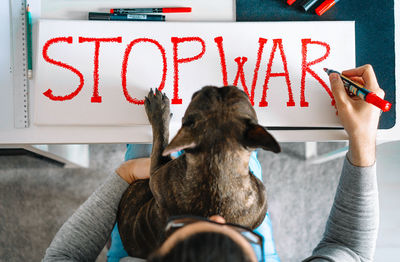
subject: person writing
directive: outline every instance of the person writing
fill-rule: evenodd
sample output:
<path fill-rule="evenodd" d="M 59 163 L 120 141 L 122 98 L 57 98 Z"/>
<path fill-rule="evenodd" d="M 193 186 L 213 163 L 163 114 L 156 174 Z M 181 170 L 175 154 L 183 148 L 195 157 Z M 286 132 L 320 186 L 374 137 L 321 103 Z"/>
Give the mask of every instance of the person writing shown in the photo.
<path fill-rule="evenodd" d="M 335 198 L 322 240 L 313 251 L 312 255 L 303 261 L 309 262 L 338 261 L 373 261 L 379 221 L 378 192 L 377 188 L 375 158 L 375 142 L 380 113 L 378 108 L 356 97 L 349 97 L 338 74 L 331 74 L 329 77 L 339 119 L 347 133 L 349 138 L 349 151 L 345 159 Z M 46 251 L 43 261 L 94 261 L 104 246 L 115 224 L 118 204 L 123 193 L 131 183 L 138 179 L 145 179 L 149 177 L 149 159 L 140 158 L 127 161 L 120 166 L 113 175 L 108 178 L 71 217 L 61 228 Z M 171 218 L 166 227 L 168 237 L 158 250 L 151 254 L 147 261 L 279 261 L 279 257 L 269 257 L 262 239 L 269 241 L 273 238 L 263 231 L 264 236 L 237 225 L 226 224 L 224 218 L 216 214 L 208 218 L 187 217 Z M 373 69 L 369 64 L 346 71 L 342 74 L 359 82 L 382 98 L 385 94 L 378 84 Z M 122 261 L 141 261 L 134 258 L 124 257 Z M 113 236 L 113 245 L 118 242 Z"/>

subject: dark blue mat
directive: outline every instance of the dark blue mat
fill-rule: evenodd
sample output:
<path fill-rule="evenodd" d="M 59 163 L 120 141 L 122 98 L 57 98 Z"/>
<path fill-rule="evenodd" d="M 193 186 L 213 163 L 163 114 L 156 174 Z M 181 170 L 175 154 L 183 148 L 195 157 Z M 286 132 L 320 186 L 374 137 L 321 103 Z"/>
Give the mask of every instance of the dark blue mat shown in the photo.
<path fill-rule="evenodd" d="M 371 64 L 374 68 L 381 88 L 385 90 L 386 95 L 385 99 L 393 104 L 392 109 L 388 112 L 382 114 L 379 126 L 380 129 L 388 129 L 394 126 L 396 117 L 395 106 L 395 58 L 394 35 L 394 1 L 390 0 L 343 0 L 338 3 L 321 17 L 315 14 L 314 9 L 324 0 L 321 0 L 306 13 L 298 7 L 302 0 L 297 0 L 292 6 L 288 6 L 285 0 L 236 0 L 236 21 L 328 21 L 339 20 L 356 21 L 356 65 Z"/>

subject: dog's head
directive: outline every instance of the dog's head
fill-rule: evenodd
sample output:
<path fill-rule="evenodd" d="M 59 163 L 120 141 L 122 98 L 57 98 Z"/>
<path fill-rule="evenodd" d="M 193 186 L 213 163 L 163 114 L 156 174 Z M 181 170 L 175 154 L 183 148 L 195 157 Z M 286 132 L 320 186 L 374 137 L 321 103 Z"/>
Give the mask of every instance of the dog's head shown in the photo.
<path fill-rule="evenodd" d="M 220 88 L 212 86 L 206 86 L 199 91 L 195 92 L 182 120 L 182 126 L 171 142 L 164 150 L 163 155 L 167 155 L 174 152 L 184 149 L 195 150 L 209 152 L 211 148 L 218 146 L 227 149 L 233 149 L 240 146 L 252 151 L 256 148 L 262 148 L 277 153 L 281 150 L 277 141 L 263 127 L 259 125 L 256 114 L 246 94 L 235 86 L 227 86 Z"/>

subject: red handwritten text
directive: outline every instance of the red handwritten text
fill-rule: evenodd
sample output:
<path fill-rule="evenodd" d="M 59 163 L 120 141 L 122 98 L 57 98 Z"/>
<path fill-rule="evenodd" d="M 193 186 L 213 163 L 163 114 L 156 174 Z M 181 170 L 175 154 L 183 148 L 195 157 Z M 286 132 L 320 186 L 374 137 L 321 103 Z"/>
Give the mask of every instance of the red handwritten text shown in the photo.
<path fill-rule="evenodd" d="M 93 79 L 94 79 L 93 95 L 91 98 L 91 102 L 94 103 L 101 103 L 102 99 L 99 95 L 98 89 L 99 75 L 99 57 L 100 43 L 103 42 L 114 42 L 121 43 L 122 41 L 122 37 L 110 38 L 91 38 L 79 37 L 79 43 L 88 42 L 93 42 L 95 43 L 94 64 Z"/>
<path fill-rule="evenodd" d="M 167 61 L 165 49 L 163 47 L 159 42 L 153 39 L 144 38 L 140 38 L 134 40 L 129 43 L 125 51 L 124 57 L 122 65 L 122 69 L 121 74 L 123 91 L 124 95 L 128 102 L 135 104 L 144 104 L 144 99 L 140 100 L 135 98 L 132 98 L 127 89 L 127 70 L 129 55 L 134 45 L 140 43 L 151 43 L 155 45 L 159 50 L 161 54 L 163 61 L 163 70 L 161 82 L 158 88 L 160 91 L 164 88 L 166 79 L 167 71 Z"/>
<path fill-rule="evenodd" d="M 84 84 L 84 78 L 81 72 L 75 68 L 69 65 L 59 61 L 57 61 L 53 59 L 48 56 L 48 50 L 51 45 L 61 42 L 65 42 L 72 45 L 73 39 L 72 37 L 58 37 L 49 40 L 44 44 L 42 53 L 44 60 L 50 63 L 55 65 L 66 69 L 71 71 L 77 75 L 79 77 L 80 83 L 76 90 L 69 94 L 64 96 L 54 96 L 53 94 L 53 90 L 49 89 L 43 93 L 45 96 L 52 100 L 57 101 L 61 101 L 70 100 L 74 98 L 81 90 Z"/>
<path fill-rule="evenodd" d="M 182 104 L 182 100 L 179 96 L 179 80 L 180 76 L 179 69 L 180 65 L 200 60 L 204 55 L 206 51 L 206 43 L 202 38 L 194 36 L 195 37 L 171 37 L 173 66 L 173 96 L 171 100 L 171 104 Z M 308 72 L 326 91 L 332 100 L 332 106 L 334 103 L 333 96 L 328 86 L 321 78 L 311 67 L 327 59 L 330 54 L 331 46 L 327 43 L 306 38 L 301 40 L 301 51 L 302 61 L 301 70 L 300 103 L 301 108 L 310 106 L 305 97 L 306 76 Z M 261 99 L 258 105 L 260 107 L 268 107 L 267 92 L 271 77 L 283 77 L 287 86 L 288 96 L 287 107 L 291 107 L 295 106 L 288 67 L 288 63 L 284 48 L 283 40 L 279 38 L 277 39 L 272 39 L 272 49 L 269 55 L 265 77 L 261 92 Z M 127 46 L 124 53 L 121 72 L 122 90 L 126 100 L 130 103 L 138 105 L 144 104 L 144 100 L 135 98 L 128 92 L 127 83 L 127 77 L 128 63 L 130 55 L 134 46 L 138 44 L 150 44 L 156 46 L 161 55 L 162 59 L 162 75 L 160 84 L 157 89 L 161 90 L 165 88 L 167 73 L 167 56 L 165 48 L 157 40 L 148 38 L 138 38 L 131 41 Z M 241 85 L 244 91 L 248 96 L 251 103 L 254 107 L 255 91 L 264 50 L 268 40 L 260 37 L 258 40 L 257 58 L 255 62 L 251 86 L 246 83 L 245 66 L 249 60 L 247 56 L 241 56 L 237 57 L 233 60 L 237 65 L 237 71 L 232 83 L 234 86 Z M 70 100 L 77 96 L 82 89 L 84 84 L 84 78 L 82 73 L 77 69 L 72 66 L 49 57 L 48 50 L 52 45 L 65 43 L 69 44 L 73 44 L 73 37 L 58 37 L 50 39 L 43 44 L 42 55 L 45 61 L 56 66 L 67 69 L 77 75 L 80 81 L 78 86 L 72 93 L 62 96 L 56 96 L 51 89 L 46 90 L 43 94 L 51 100 L 58 101 L 63 101 Z M 93 93 L 91 99 L 91 103 L 102 103 L 102 98 L 99 93 L 99 67 L 100 43 L 122 43 L 122 37 L 103 38 L 95 38 L 79 37 L 78 43 L 82 44 L 88 42 L 93 42 L 94 46 Z M 214 41 L 219 54 L 222 76 L 222 83 L 224 86 L 229 85 L 228 78 L 226 55 L 223 43 L 224 40 L 222 36 L 214 37 Z M 184 57 L 179 57 L 179 48 L 188 44 L 201 46 L 201 51 L 192 56 Z M 324 55 L 312 61 L 308 61 L 308 50 L 310 45 L 319 46 L 323 47 L 325 51 Z M 279 58 L 283 65 L 283 72 L 272 72 L 275 56 L 279 49 Z"/>

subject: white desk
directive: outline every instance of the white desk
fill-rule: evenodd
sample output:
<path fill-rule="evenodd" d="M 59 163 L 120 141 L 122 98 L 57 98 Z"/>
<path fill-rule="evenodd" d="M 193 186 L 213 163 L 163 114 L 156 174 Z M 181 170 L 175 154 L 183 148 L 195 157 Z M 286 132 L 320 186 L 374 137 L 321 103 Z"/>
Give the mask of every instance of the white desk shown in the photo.
<path fill-rule="evenodd" d="M 152 137 L 150 126 L 138 126 L 126 127 L 122 126 L 108 127 L 89 127 L 71 126 L 59 127 L 30 125 L 27 129 L 14 129 L 12 118 L 12 89 L 11 82 L 7 80 L 10 76 L 9 63 L 2 61 L 0 65 L 0 75 L 2 79 L 0 109 L 1 113 L 0 124 L 0 144 L 6 145 L 25 144 L 77 144 L 100 143 L 151 143 Z M 183 2 L 179 0 L 170 0 L 167 5 L 163 0 L 136 0 L 134 6 L 191 6 L 194 11 L 190 14 L 176 14 L 167 16 L 169 20 L 178 21 L 235 21 L 234 0 L 188 0 Z M 67 0 L 42 0 L 41 16 L 45 18 L 78 19 L 86 19 L 87 11 L 104 11 L 112 7 L 121 7 L 132 5 L 132 1 L 107 1 L 103 0 L 93 1 L 88 0 L 79 2 Z M 342 140 L 347 139 L 345 132 L 340 130 L 298 130 L 294 131 L 271 131 L 279 141 L 284 142 L 325 141 Z M 400 139 L 399 113 L 398 113 L 395 127 L 389 130 L 379 130 L 378 135 L 378 140 L 396 140 Z M 396 28 L 400 22 L 400 0 L 396 0 L 395 7 Z M 396 56 L 396 78 L 400 80 L 400 56 Z M 396 30 L 396 50 L 400 52 L 400 30 Z M 7 36 L 7 29 L 2 23 L 0 33 L 4 40 Z M 180 126 L 173 126 L 170 132 L 172 137 Z M 31 116 L 34 109 L 33 101 L 31 95 L 30 112 Z M 396 111 L 400 113 L 400 103 L 396 103 Z M 396 91 L 397 101 L 400 101 L 400 92 Z M 1 12 L 6 12 L 7 8 L 0 8 Z M 400 85 L 397 84 L 397 90 L 400 90 Z M 39 18 L 34 16 L 34 21 Z M 5 54 L 0 54 L 2 59 Z M 31 89 L 35 88 L 31 84 Z M 4 6 L 4 2 L 0 6 Z"/>

